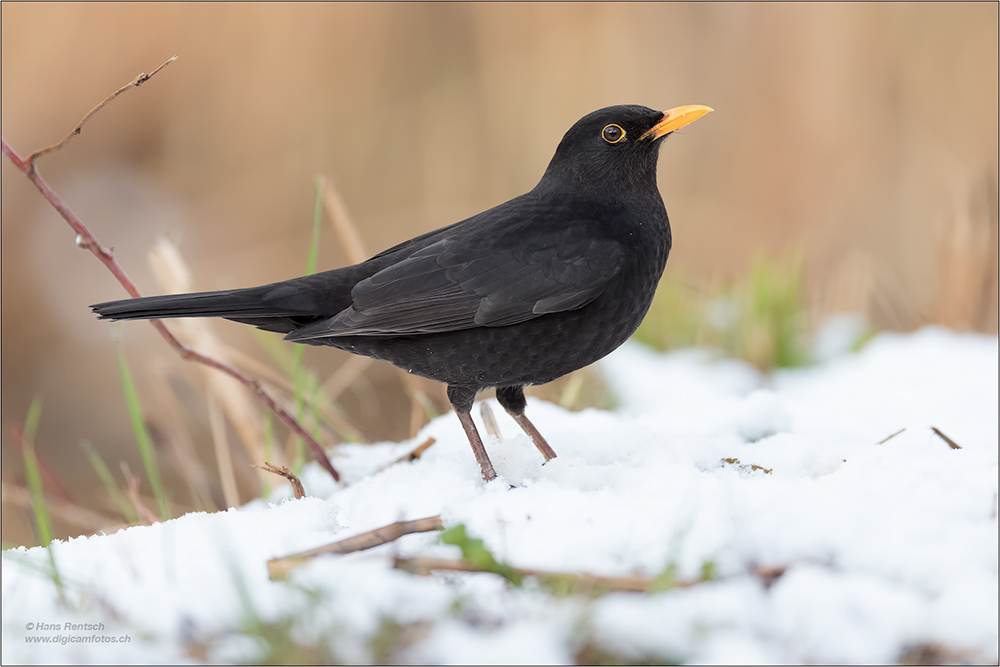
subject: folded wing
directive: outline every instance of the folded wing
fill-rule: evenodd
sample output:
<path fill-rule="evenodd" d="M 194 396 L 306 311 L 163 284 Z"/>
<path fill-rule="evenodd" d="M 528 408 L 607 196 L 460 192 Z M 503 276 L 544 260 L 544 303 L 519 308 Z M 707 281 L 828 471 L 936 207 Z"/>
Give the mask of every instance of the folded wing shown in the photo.
<path fill-rule="evenodd" d="M 594 300 L 621 269 L 625 255 L 619 243 L 591 232 L 594 225 L 582 222 L 548 233 L 512 234 L 508 241 L 493 239 L 485 243 L 475 235 L 441 238 L 356 284 L 351 293 L 352 305 L 330 318 L 306 326 L 286 336 L 292 341 L 334 336 L 392 336 L 446 332 L 469 328 L 508 326 L 546 314 L 576 309 Z"/>

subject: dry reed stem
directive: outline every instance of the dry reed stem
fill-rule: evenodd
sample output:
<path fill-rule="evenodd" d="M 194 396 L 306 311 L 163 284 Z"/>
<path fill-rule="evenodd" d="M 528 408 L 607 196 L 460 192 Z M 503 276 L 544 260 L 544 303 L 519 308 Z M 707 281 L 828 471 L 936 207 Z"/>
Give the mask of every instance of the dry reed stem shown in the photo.
<path fill-rule="evenodd" d="M 280 476 L 288 480 L 292 487 L 295 499 L 303 499 L 306 495 L 302 481 L 290 470 L 284 466 L 276 465 L 266 460 L 263 466 L 251 463 L 252 467 Z"/>
<path fill-rule="evenodd" d="M 39 174 L 33 163 L 21 157 L 5 140 L 0 140 L 0 148 L 5 156 L 35 185 L 45 200 L 49 202 L 77 234 L 76 241 L 78 247 L 90 250 L 106 267 L 133 298 L 142 296 L 135 285 L 114 258 L 113 250 L 104 247 Z M 270 408 L 287 426 L 307 443 L 318 461 L 331 475 L 335 481 L 339 481 L 339 475 L 330 462 L 325 452 L 307 430 L 303 428 L 291 414 L 282 408 L 264 391 L 259 382 L 243 375 L 233 367 L 191 349 L 175 338 L 161 320 L 149 320 L 151 324 L 165 340 L 183 359 L 200 363 L 226 373 L 241 383 Z"/>
<path fill-rule="evenodd" d="M 234 427 L 250 459 L 263 458 L 263 430 L 259 413 L 234 379 L 210 371 L 206 368 L 204 374 L 209 394 L 214 394 L 219 400 L 222 409 L 229 421 Z M 192 288 L 190 272 L 175 244 L 161 236 L 149 253 L 149 261 L 155 275 L 166 293 L 171 294 L 190 292 Z M 228 353 L 230 348 L 221 342 L 215 333 L 209 321 L 202 319 L 180 319 L 175 326 L 176 335 L 187 345 L 225 363 L 233 363 Z M 232 501 L 227 493 L 227 502 Z M 215 439 L 217 445 L 222 441 Z"/>
<path fill-rule="evenodd" d="M 875 443 L 880 445 L 885 443 L 895 437 L 899 435 L 907 429 L 905 427 L 888 436 L 882 440 L 877 443 Z"/>
<path fill-rule="evenodd" d="M 293 408 L 294 383 L 272 367 L 237 349 L 220 342 L 221 348 L 228 361 L 243 370 L 268 382 L 266 389 L 280 391 L 283 396 L 281 402 L 283 407 L 291 412 Z M 361 435 L 364 440 L 370 442 L 355 423 L 342 413 L 335 404 L 331 410 L 317 404 L 304 395 L 303 400 L 305 405 L 325 418 L 326 422 L 337 428 L 352 431 Z M 352 356 L 348 360 L 357 360 L 366 362 L 365 367 L 375 360 L 367 357 Z M 321 422 L 325 430 L 330 431 L 328 424 Z M 335 434 L 337 444 L 342 440 Z M 331 396 L 331 402 L 336 400 Z"/>
<path fill-rule="evenodd" d="M 957 207 L 951 215 L 940 220 L 936 230 L 940 287 L 934 320 L 954 329 L 996 332 L 997 325 L 995 312 L 998 275 L 998 220 L 996 178 L 987 174 L 982 183 L 970 191 L 963 206 Z"/>
<path fill-rule="evenodd" d="M 480 401 L 480 408 L 481 416 L 488 434 L 494 438 L 498 442 L 502 442 L 502 436 L 497 422 L 492 410 L 487 401 Z"/>
<path fill-rule="evenodd" d="M 94 533 L 101 530 L 111 532 L 128 525 L 120 520 L 86 509 L 64 499 L 46 495 L 46 509 L 54 518 L 87 532 Z M 2 494 L 2 501 L 4 505 L 11 505 L 28 509 L 32 508 L 32 500 L 30 491 L 23 487 L 3 483 L 0 487 Z"/>
<path fill-rule="evenodd" d="M 332 401 L 336 401 L 339 397 L 375 360 L 370 357 L 351 355 L 320 387 Z"/>
<path fill-rule="evenodd" d="M 959 445 L 949 437 L 937 428 L 933 426 L 931 426 L 932 431 L 947 443 L 951 449 L 961 449 L 961 446 Z"/>
<path fill-rule="evenodd" d="M 179 58 L 175 55 L 165 61 L 149 74 L 141 73 L 135 77 L 132 81 L 118 89 L 93 108 L 84 116 L 73 130 L 61 141 L 54 145 L 37 150 L 28 156 L 27 161 L 29 165 L 29 170 L 33 172 L 35 168 L 35 161 L 43 155 L 59 150 L 73 138 L 82 132 L 82 126 L 95 114 L 111 101 L 126 91 L 134 87 L 139 87 L 167 65 Z"/>
<path fill-rule="evenodd" d="M 324 209 L 339 238 L 350 263 L 357 264 L 365 261 L 371 256 L 356 225 L 351 217 L 341 196 L 330 180 L 321 175 Z M 410 415 L 409 436 L 414 436 L 425 422 L 427 405 L 432 405 L 430 400 L 414 378 L 401 369 L 403 385 L 410 399 Z M 358 376 L 368 366 L 349 366 L 345 363 L 346 371 L 355 371 Z"/>
<path fill-rule="evenodd" d="M 410 399 L 410 420 L 408 437 L 414 437 L 428 420 L 428 412 L 437 410 L 435 406 L 421 385 L 421 379 L 402 369 L 398 369 L 398 373 L 405 392 Z"/>
<path fill-rule="evenodd" d="M 813 328 L 831 315 L 843 313 L 859 313 L 871 319 L 875 291 L 874 264 L 870 256 L 860 250 L 852 250 L 838 263 L 830 276 L 817 291 L 813 301 Z"/>
<path fill-rule="evenodd" d="M 157 425 L 157 429 L 163 432 L 168 450 L 173 457 L 175 466 L 185 480 L 194 506 L 198 509 L 211 511 L 218 509 L 212 495 L 212 479 L 198 456 L 190 433 L 186 427 L 187 420 L 175 387 L 170 380 L 171 368 L 160 359 L 153 361 L 152 371 L 158 382 L 150 383 L 150 391 L 153 392 L 152 403 L 162 415 L 162 424 Z"/>
<path fill-rule="evenodd" d="M 408 521 L 400 521 L 316 548 L 284 557 L 272 559 L 268 562 L 269 575 L 272 580 L 283 578 L 292 570 L 307 563 L 311 559 L 323 554 L 345 554 L 368 549 L 388 543 L 408 534 L 438 530 L 442 528 L 440 515 Z"/>
<path fill-rule="evenodd" d="M 228 441 L 226 437 L 225 426 L 219 406 L 219 400 L 214 392 L 210 391 L 206 395 L 210 427 L 219 474 L 222 485 L 225 504 L 227 508 L 240 506 L 239 496 Z"/>
<path fill-rule="evenodd" d="M 563 390 L 560 395 L 557 402 L 559 406 L 569 410 L 576 404 L 584 385 L 587 375 L 582 369 L 569 375 Z"/>
<path fill-rule="evenodd" d="M 328 179 L 321 175 L 319 177 L 322 183 L 323 202 L 326 213 L 340 240 L 348 259 L 351 264 L 357 264 L 366 261 L 370 256 L 362 237 L 347 210 L 345 203 L 337 190 Z"/>

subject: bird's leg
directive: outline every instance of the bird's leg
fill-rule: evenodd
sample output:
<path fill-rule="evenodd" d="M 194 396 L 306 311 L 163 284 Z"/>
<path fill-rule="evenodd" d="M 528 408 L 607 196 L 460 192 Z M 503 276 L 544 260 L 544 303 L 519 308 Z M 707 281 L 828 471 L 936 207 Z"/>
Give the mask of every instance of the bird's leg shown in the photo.
<path fill-rule="evenodd" d="M 483 480 L 489 482 L 495 478 L 496 474 L 480 436 L 475 426 L 470 412 L 457 412 L 458 417 L 465 431 L 481 469 Z"/>
<path fill-rule="evenodd" d="M 447 392 L 448 396 L 465 431 L 476 458 L 480 465 L 483 479 L 488 482 L 496 478 L 496 473 L 488 456 L 484 445 L 471 416 L 471 410 L 477 391 L 449 385 Z"/>
<path fill-rule="evenodd" d="M 517 423 L 533 442 L 542 454 L 546 461 L 556 458 L 556 454 L 538 430 L 524 414 L 526 402 L 523 392 L 523 387 L 519 386 L 497 388 L 496 395 L 499 403 Z"/>

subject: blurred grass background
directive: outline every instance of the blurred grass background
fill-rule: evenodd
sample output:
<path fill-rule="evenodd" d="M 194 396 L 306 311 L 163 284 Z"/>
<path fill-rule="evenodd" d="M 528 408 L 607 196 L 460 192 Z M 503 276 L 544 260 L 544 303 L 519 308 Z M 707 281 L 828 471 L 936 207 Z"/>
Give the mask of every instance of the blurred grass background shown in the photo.
<path fill-rule="evenodd" d="M 372 252 L 491 207 L 534 186 L 566 128 L 587 112 L 610 104 L 637 103 L 662 109 L 682 104 L 708 104 L 717 112 L 668 139 L 662 151 L 658 181 L 673 223 L 674 251 L 642 340 L 664 348 L 697 343 L 720 346 L 767 368 L 805 354 L 789 326 L 807 329 L 833 313 L 861 313 L 875 329 L 910 330 L 929 323 L 993 333 L 997 331 L 998 13 L 997 3 L 690 4 L 564 3 L 471 4 L 2 3 L 2 126 L 4 138 L 23 155 L 61 139 L 94 104 L 175 53 L 181 58 L 140 89 L 128 92 L 99 113 L 65 149 L 40 161 L 39 169 L 147 294 L 162 293 L 169 281 L 148 259 L 163 236 L 180 250 L 193 291 L 255 285 L 303 274 L 312 231 L 316 174 L 326 174 L 344 199 L 364 245 Z M 93 318 L 86 305 L 125 296 L 107 271 L 73 244 L 72 233 L 26 179 L 5 161 L 2 174 L 2 309 L 3 541 L 36 544 L 17 436 L 35 396 L 45 401 L 33 444 L 49 494 L 98 514 L 55 517 L 56 536 L 89 532 L 116 509 L 79 443 L 89 442 L 119 478 L 119 460 L 142 469 L 123 395 L 110 326 Z M 211 443 L 227 437 L 220 409 L 229 417 L 230 440 L 265 442 L 285 435 L 230 390 L 216 389 L 223 407 L 215 407 L 206 374 L 181 362 L 146 324 L 123 327 L 123 342 L 155 447 L 175 464 L 163 473 L 179 510 L 216 507 L 259 491 L 259 477 L 243 470 L 255 454 L 233 448 L 235 479 L 220 484 L 215 468 L 227 466 Z M 401 376 L 385 363 L 358 364 L 339 350 L 306 349 L 304 364 L 337 403 L 325 407 L 341 436 L 353 429 L 374 440 L 406 438 L 432 413 L 448 409 L 441 386 Z M 223 345 L 267 363 L 268 357 L 249 328 L 223 321 L 210 326 Z M 319 241 L 319 271 L 350 263 L 341 238 L 326 226 Z M 548 394 L 574 404 L 605 401 L 589 382 L 569 379 Z M 706 326 L 721 304 L 753 327 Z"/>

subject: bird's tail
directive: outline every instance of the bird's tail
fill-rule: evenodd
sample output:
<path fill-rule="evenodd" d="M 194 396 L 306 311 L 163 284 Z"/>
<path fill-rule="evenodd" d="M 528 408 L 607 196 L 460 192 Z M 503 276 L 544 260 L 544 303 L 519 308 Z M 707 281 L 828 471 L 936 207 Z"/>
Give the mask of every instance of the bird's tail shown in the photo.
<path fill-rule="evenodd" d="M 90 306 L 101 319 L 120 320 L 153 319 L 191 317 L 219 317 L 256 326 L 264 330 L 288 333 L 309 323 L 330 317 L 350 305 L 350 281 L 333 271 L 284 282 L 258 287 L 187 294 L 145 297 L 106 302 Z"/>
<path fill-rule="evenodd" d="M 256 313 L 261 310 L 257 299 L 244 292 L 254 292 L 250 289 L 145 297 L 105 302 L 90 306 L 101 319 L 121 320 L 190 317 L 225 317 Z"/>

